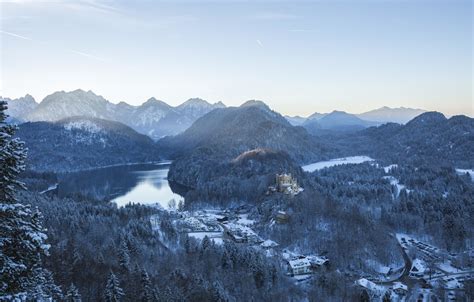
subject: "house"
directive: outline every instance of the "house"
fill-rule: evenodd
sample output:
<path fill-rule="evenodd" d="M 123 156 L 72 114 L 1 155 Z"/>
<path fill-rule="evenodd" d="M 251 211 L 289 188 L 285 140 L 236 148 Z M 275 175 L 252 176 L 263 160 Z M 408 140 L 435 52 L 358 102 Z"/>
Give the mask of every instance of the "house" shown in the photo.
<path fill-rule="evenodd" d="M 380 285 L 378 285 L 371 281 L 365 278 L 361 278 L 354 283 L 361 288 L 370 297 L 370 301 L 374 300 L 375 301 L 376 301 L 375 297 L 381 297 L 382 295 L 385 291 L 385 287 Z"/>
<path fill-rule="evenodd" d="M 401 295 L 406 295 L 408 291 L 408 287 L 404 284 L 400 282 L 395 282 L 392 287 L 393 290 L 396 294 Z"/>
<path fill-rule="evenodd" d="M 275 218 L 277 223 L 284 224 L 282 223 L 287 223 L 289 220 L 289 215 L 284 211 L 278 211 Z"/>
<path fill-rule="evenodd" d="M 393 271 L 391 267 L 385 266 L 377 266 L 375 269 L 376 272 L 386 277 L 390 275 Z"/>
<path fill-rule="evenodd" d="M 322 267 L 330 265 L 329 264 L 329 260 L 327 257 L 323 256 L 311 255 L 312 256 L 307 256 L 307 258 L 310 262 L 312 268 L 314 269 L 318 269 Z"/>
<path fill-rule="evenodd" d="M 262 243 L 261 242 L 261 247 L 265 249 L 268 249 L 273 248 L 279 246 L 279 244 L 271 240 L 268 239 L 266 240 Z"/>
<path fill-rule="evenodd" d="M 369 292 L 376 291 L 379 289 L 379 286 L 377 285 L 373 282 L 365 278 L 362 278 L 356 281 L 356 285 L 357 285 L 363 288 L 364 289 L 368 290 Z"/>
<path fill-rule="evenodd" d="M 227 223 L 222 225 L 224 229 L 226 234 L 234 241 L 238 243 L 253 243 L 251 244 L 260 243 L 264 241 L 250 228 L 246 226 L 234 223 Z"/>
<path fill-rule="evenodd" d="M 305 257 L 299 257 L 299 258 L 288 261 L 290 272 L 294 275 L 310 274 L 312 272 L 311 268 L 311 264 L 309 260 Z"/>
<path fill-rule="evenodd" d="M 427 270 L 427 266 L 425 262 L 423 260 L 419 259 L 415 259 L 412 264 L 412 266 L 410 270 L 409 276 L 413 278 L 417 278 L 419 279 L 423 278 Z"/>

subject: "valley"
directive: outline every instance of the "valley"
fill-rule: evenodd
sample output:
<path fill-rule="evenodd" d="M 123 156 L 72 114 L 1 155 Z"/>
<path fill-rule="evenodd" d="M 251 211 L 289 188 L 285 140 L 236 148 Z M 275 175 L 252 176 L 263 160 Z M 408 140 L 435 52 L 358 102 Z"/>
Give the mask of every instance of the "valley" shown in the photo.
<path fill-rule="evenodd" d="M 250 101 L 238 107 L 216 108 L 202 115 L 181 132 L 157 140 L 142 134 L 123 123 L 93 116 L 69 117 L 55 121 L 20 122 L 16 137 L 24 141 L 29 151 L 24 172 L 19 176 L 29 190 L 16 192 L 18 200 L 41 209 L 51 245 L 51 257 L 45 257 L 44 262 L 60 284 L 74 283 L 89 301 L 99 294 L 106 271 L 113 270 L 125 283 L 123 287 L 130 301 L 144 289 L 139 280 L 145 273 L 154 285 L 153 293 L 158 301 L 188 301 L 279 300 L 289 292 L 297 301 L 321 297 L 328 301 L 402 301 L 438 299 L 452 301 L 471 295 L 473 281 L 472 224 L 474 185 L 472 180 L 474 123 L 472 118 L 461 116 L 446 118 L 441 113 L 423 113 L 403 125 L 391 123 L 359 129 L 336 128 L 313 132 L 292 123 L 262 102 Z M 82 269 L 86 263 L 91 271 Z"/>

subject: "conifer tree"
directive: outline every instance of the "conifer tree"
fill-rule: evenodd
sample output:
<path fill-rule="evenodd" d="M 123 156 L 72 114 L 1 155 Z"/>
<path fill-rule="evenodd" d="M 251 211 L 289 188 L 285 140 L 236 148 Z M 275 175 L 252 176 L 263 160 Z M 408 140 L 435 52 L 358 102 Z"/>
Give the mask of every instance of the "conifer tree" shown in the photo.
<path fill-rule="evenodd" d="M 146 302 L 150 302 L 154 301 L 154 293 L 151 281 L 147 272 L 144 268 L 141 274 L 141 284 L 142 290 L 141 301 Z"/>
<path fill-rule="evenodd" d="M 125 240 L 122 240 L 118 251 L 118 256 L 119 264 L 122 270 L 125 271 L 129 271 L 130 267 L 130 255 L 128 247 Z"/>
<path fill-rule="evenodd" d="M 49 247 L 45 242 L 47 238 L 41 223 L 42 215 L 37 209 L 32 209 L 31 206 L 18 203 L 14 193 L 19 189 L 24 189 L 24 185 L 16 178 L 25 168 L 26 149 L 23 142 L 13 137 L 17 126 L 6 124 L 5 120 L 7 116 L 5 112 L 7 107 L 5 101 L 0 101 L 0 231 L 0 300 L 8 300 L 21 299 L 40 295 L 44 295 L 44 279 L 41 259 L 41 255 L 47 255 Z"/>
<path fill-rule="evenodd" d="M 104 298 L 106 302 L 119 302 L 124 295 L 124 292 L 120 286 L 118 278 L 117 278 L 113 272 L 110 272 L 109 277 L 107 281 L 106 286 L 104 293 Z"/>
<path fill-rule="evenodd" d="M 65 297 L 65 301 L 70 302 L 81 302 L 82 300 L 81 296 L 78 290 L 72 282 L 66 293 Z"/>

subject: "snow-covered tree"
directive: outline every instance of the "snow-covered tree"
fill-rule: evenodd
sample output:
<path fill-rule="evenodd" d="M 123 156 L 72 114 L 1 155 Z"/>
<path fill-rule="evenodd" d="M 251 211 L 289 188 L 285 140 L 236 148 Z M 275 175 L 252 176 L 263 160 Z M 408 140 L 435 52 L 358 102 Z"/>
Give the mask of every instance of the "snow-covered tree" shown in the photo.
<path fill-rule="evenodd" d="M 29 205 L 19 204 L 15 198 L 15 191 L 24 188 L 23 184 L 17 180 L 18 173 L 23 172 L 26 153 L 23 142 L 13 137 L 17 126 L 5 124 L 6 114 L 6 101 L 0 101 L 0 222 L 0 299 L 18 299 L 22 297 L 44 295 L 44 285 L 45 280 L 41 266 L 41 256 L 48 253 L 49 246 L 45 242 L 47 237 L 41 223 L 42 215 L 37 209 L 32 209 Z"/>
<path fill-rule="evenodd" d="M 118 251 L 118 259 L 120 267 L 125 271 L 129 271 L 130 267 L 130 253 L 127 244 L 125 240 L 122 240 Z"/>
<path fill-rule="evenodd" d="M 118 278 L 117 278 L 113 272 L 110 272 L 109 277 L 107 281 L 106 286 L 104 293 L 104 298 L 106 302 L 119 302 L 124 295 L 124 292 L 120 286 Z"/>
<path fill-rule="evenodd" d="M 7 117 L 5 112 L 7 108 L 6 102 L 0 100 L 0 178 L 0 201 L 13 204 L 15 200 L 14 194 L 16 189 L 20 188 L 24 188 L 24 184 L 17 179 L 18 174 L 25 169 L 26 150 L 24 147 L 24 143 L 17 138 L 13 138 L 14 134 L 17 129 L 15 125 L 8 124 L 4 121 Z"/>
<path fill-rule="evenodd" d="M 82 300 L 81 296 L 78 290 L 75 286 L 74 284 L 71 284 L 66 293 L 65 297 L 65 301 L 70 302 L 81 302 Z"/>
<path fill-rule="evenodd" d="M 141 301 L 146 302 L 151 302 L 155 300 L 154 293 L 151 281 L 147 272 L 144 268 L 141 274 L 141 286 L 142 288 Z"/>

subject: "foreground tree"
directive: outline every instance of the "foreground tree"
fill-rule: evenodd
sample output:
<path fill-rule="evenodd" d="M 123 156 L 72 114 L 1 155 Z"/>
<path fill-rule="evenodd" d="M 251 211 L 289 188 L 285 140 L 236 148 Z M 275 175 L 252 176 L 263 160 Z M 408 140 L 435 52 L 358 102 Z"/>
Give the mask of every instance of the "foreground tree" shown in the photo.
<path fill-rule="evenodd" d="M 37 209 L 32 209 L 29 205 L 19 204 L 15 198 L 15 190 L 24 189 L 24 185 L 17 179 L 18 174 L 23 171 L 26 154 L 24 143 L 17 138 L 13 138 L 16 127 L 5 122 L 7 116 L 5 112 L 7 108 L 5 101 L 0 101 L 0 222 L 0 300 L 22 300 L 45 295 L 48 291 L 45 287 L 49 282 L 44 276 L 41 260 L 41 255 L 47 255 L 49 247 L 45 242 L 47 238 L 41 223 L 42 215 Z"/>

